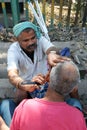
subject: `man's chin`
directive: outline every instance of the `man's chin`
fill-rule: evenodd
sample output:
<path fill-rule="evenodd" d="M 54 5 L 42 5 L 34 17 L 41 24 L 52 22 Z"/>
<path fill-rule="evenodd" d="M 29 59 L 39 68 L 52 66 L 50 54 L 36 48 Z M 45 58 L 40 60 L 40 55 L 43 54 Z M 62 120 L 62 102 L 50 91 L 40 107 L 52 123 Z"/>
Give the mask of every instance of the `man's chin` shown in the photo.
<path fill-rule="evenodd" d="M 32 47 L 26 50 L 30 51 L 28 52 L 33 52 L 36 48 L 37 47 Z"/>
<path fill-rule="evenodd" d="M 36 49 L 27 49 L 28 52 L 32 52 Z"/>

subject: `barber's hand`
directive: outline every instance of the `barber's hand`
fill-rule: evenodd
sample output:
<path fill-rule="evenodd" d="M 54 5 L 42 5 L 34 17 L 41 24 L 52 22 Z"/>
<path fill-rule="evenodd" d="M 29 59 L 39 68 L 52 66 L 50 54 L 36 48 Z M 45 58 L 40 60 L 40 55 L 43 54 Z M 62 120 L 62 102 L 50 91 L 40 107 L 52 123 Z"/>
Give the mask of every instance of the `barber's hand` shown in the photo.
<path fill-rule="evenodd" d="M 46 81 L 45 80 L 45 76 L 41 74 L 37 74 L 39 75 L 34 76 L 31 81 L 34 82 L 36 82 L 40 84 L 41 85 L 43 85 Z"/>
<path fill-rule="evenodd" d="M 28 92 L 32 92 L 36 89 L 39 89 L 39 86 L 36 84 L 23 84 L 21 83 L 20 87 L 23 91 L 24 90 Z"/>
<path fill-rule="evenodd" d="M 70 61 L 70 59 L 66 57 L 61 56 L 55 53 L 49 53 L 48 56 L 48 62 L 50 66 L 56 66 L 58 64 L 56 63 L 67 61 L 65 60 Z"/>
<path fill-rule="evenodd" d="M 39 74 L 35 76 L 34 76 L 31 81 L 24 81 L 21 83 L 20 84 L 19 88 L 26 91 L 31 92 L 32 92 L 36 89 L 40 89 L 40 85 L 41 85 L 45 83 L 45 76 L 41 75 L 43 74 Z"/>

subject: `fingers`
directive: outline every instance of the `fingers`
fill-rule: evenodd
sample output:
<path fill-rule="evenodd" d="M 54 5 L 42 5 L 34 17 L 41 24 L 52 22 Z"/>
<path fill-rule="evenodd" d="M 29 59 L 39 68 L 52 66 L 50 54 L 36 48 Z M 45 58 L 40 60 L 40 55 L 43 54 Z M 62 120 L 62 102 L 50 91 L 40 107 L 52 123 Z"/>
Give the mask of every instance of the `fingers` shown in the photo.
<path fill-rule="evenodd" d="M 42 85 L 43 84 L 45 83 L 45 76 L 41 74 L 37 74 L 39 75 L 34 76 L 32 80 L 34 82 L 36 82 Z"/>
<path fill-rule="evenodd" d="M 27 84 L 25 85 L 21 85 L 21 88 L 26 91 L 31 92 L 32 92 L 37 89 L 41 89 L 40 88 L 38 85 L 34 84 Z"/>
<path fill-rule="evenodd" d="M 39 86 L 35 84 L 36 85 L 29 85 L 27 86 L 27 90 L 30 92 L 32 92 L 37 89 L 41 89 L 40 88 Z"/>
<path fill-rule="evenodd" d="M 58 62 L 69 61 L 72 59 L 62 56 L 58 55 L 57 54 L 55 58 Z"/>
<path fill-rule="evenodd" d="M 56 66 L 58 64 L 56 63 L 67 61 L 71 61 L 71 59 L 66 57 L 61 56 L 56 54 L 49 54 L 48 57 L 48 62 L 50 66 Z"/>
<path fill-rule="evenodd" d="M 50 71 L 49 70 L 45 77 L 45 81 L 48 82 L 49 82 L 50 75 Z"/>
<path fill-rule="evenodd" d="M 34 76 L 31 81 L 28 82 L 30 83 L 26 82 L 23 84 L 24 83 L 19 84 L 22 86 L 20 88 L 23 90 L 30 92 L 32 92 L 36 89 L 40 89 L 40 87 L 41 84 L 42 85 L 46 82 L 45 77 L 45 76 L 41 74 L 37 74 L 39 75 Z M 37 83 L 39 83 L 40 85 L 38 85 Z M 36 84 L 35 82 L 36 82 L 37 82 Z"/>

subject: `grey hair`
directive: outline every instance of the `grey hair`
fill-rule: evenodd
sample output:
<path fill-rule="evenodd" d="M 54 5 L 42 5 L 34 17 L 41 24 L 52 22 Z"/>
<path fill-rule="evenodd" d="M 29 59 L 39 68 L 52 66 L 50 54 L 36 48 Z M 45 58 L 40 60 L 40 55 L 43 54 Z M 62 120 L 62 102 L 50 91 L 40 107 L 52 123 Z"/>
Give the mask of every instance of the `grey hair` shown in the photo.
<path fill-rule="evenodd" d="M 50 74 L 50 78 L 49 87 L 50 87 L 57 92 L 63 95 L 69 94 L 76 85 L 78 85 L 78 84 L 80 80 L 80 75 L 78 67 L 71 61 L 67 61 L 59 63 L 54 67 L 53 67 Z"/>

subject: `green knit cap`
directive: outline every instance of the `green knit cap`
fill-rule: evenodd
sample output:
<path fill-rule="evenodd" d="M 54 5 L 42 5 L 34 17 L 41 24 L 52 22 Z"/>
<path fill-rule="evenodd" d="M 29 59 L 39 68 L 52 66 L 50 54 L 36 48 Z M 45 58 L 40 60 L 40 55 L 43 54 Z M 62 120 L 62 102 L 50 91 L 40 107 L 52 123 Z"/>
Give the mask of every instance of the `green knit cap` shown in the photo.
<path fill-rule="evenodd" d="M 27 21 L 24 22 L 23 22 L 16 24 L 13 28 L 13 30 L 14 36 L 18 37 L 23 30 L 29 28 L 33 29 L 35 31 L 37 39 L 38 38 L 39 39 L 41 37 L 40 28 L 32 23 Z"/>

